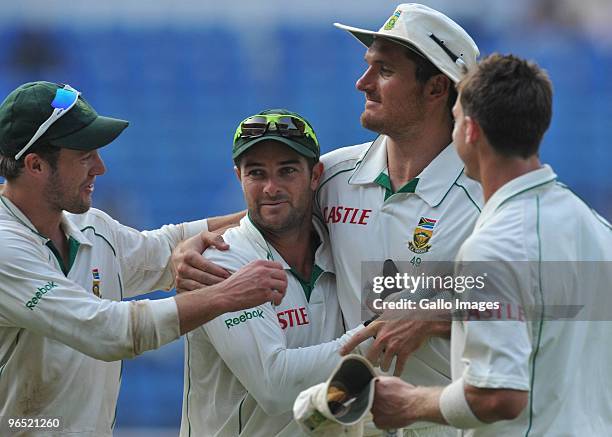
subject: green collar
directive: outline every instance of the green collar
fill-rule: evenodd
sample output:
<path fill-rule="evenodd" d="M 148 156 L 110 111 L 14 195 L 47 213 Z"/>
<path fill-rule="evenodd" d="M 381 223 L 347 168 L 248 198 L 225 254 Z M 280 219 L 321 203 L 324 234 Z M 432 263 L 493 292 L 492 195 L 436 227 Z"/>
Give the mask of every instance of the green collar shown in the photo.
<path fill-rule="evenodd" d="M 58 250 L 51 240 L 49 240 L 45 243 L 49 248 L 57 259 L 60 266 L 65 276 L 67 276 L 75 261 L 80 243 L 70 235 L 68 242 L 69 242 L 69 254 L 68 265 L 65 265 L 61 256 Z"/>
<path fill-rule="evenodd" d="M 307 301 L 309 301 L 311 293 L 315 286 L 317 279 L 326 271 L 316 264 L 316 258 L 313 266 L 310 279 L 308 281 L 303 279 L 299 273 L 284 260 L 276 250 L 272 248 L 256 225 L 247 213 L 245 218 L 256 231 L 258 236 L 265 245 L 266 251 L 266 255 L 268 260 L 280 262 L 286 270 L 294 276 L 298 280 L 304 291 Z M 319 247 L 324 244 L 322 240 L 322 236 L 315 225 L 315 232 L 316 230 L 320 241 Z M 316 257 L 316 251 L 315 252 L 315 259 Z"/>
<path fill-rule="evenodd" d="M 321 275 L 324 271 L 319 266 L 315 264 L 312 269 L 311 276 L 309 281 L 304 280 L 298 272 L 292 268 L 289 269 L 289 271 L 299 282 L 302 287 L 307 300 L 309 302 L 311 294 L 315 286 L 317 280 Z"/>
<path fill-rule="evenodd" d="M 418 184 L 419 178 L 415 178 L 411 180 L 403 186 L 397 191 L 393 191 L 391 183 L 390 178 L 387 173 L 381 172 L 375 180 L 374 182 L 385 188 L 385 196 L 384 200 L 386 201 L 388 198 L 397 193 L 415 193 L 416 188 Z"/>
<path fill-rule="evenodd" d="M 441 151 L 421 172 L 418 176 L 419 181 L 413 192 L 430 206 L 435 207 L 439 205 L 462 173 L 464 165 L 452 144 Z M 379 178 L 381 173 L 388 174 L 388 158 L 386 146 L 387 139 L 386 135 L 380 135 L 369 147 L 349 180 L 349 184 L 365 185 L 374 183 Z M 387 197 L 393 196 L 394 192 L 390 190 Z M 408 187 L 402 187 L 398 192 L 403 192 Z"/>

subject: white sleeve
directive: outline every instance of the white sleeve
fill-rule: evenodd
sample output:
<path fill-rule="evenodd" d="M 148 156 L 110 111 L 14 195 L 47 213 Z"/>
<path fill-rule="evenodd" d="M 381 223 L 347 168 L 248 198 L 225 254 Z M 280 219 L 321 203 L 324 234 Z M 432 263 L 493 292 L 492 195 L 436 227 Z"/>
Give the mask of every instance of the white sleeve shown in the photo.
<path fill-rule="evenodd" d="M 479 388 L 510 389 L 529 391 L 530 386 L 529 365 L 533 347 L 531 325 L 524 313 L 525 308 L 533 305 L 533 278 L 532 263 L 522 262 L 509 262 L 501 260 L 490 245 L 485 249 L 472 238 L 462 249 L 461 257 L 477 261 L 459 263 L 457 274 L 470 276 L 486 273 L 483 301 L 499 302 L 499 310 L 489 310 L 478 313 L 470 313 L 466 321 L 461 322 L 463 326 L 463 335 L 459 336 L 451 335 L 451 342 L 457 342 L 457 336 L 461 338 L 463 351 L 462 360 L 466 366 L 462 376 L 466 383 Z"/>
<path fill-rule="evenodd" d="M 465 343 L 463 359 L 467 366 L 464 372 L 463 377 L 465 382 L 475 387 L 500 389 L 529 390 L 529 360 L 532 348 L 525 322 L 509 321 L 467 321 L 465 325 Z"/>
<path fill-rule="evenodd" d="M 121 224 L 100 211 L 96 211 L 97 215 L 103 216 L 109 225 L 112 233 L 112 239 L 116 244 L 116 252 L 121 270 L 124 298 L 132 297 L 159 289 L 168 290 L 173 287 L 174 277 L 171 270 L 170 257 L 173 249 L 183 240 L 208 229 L 206 219 L 177 225 L 166 225 L 159 229 L 151 231 L 139 231 Z"/>
<path fill-rule="evenodd" d="M 30 239 L 16 233 L 2 233 L 3 248 L 0 252 L 0 326 L 22 328 L 56 340 L 97 359 L 108 361 L 129 358 L 178 338 L 179 334 L 178 311 L 173 298 L 154 301 L 128 302 L 117 302 L 97 298 L 50 266 L 41 246 Z"/>
<path fill-rule="evenodd" d="M 268 415 L 276 415 L 291 411 L 294 400 L 300 392 L 311 386 L 326 380 L 340 361 L 339 349 L 350 339 L 355 332 L 363 328 L 361 325 L 337 339 L 326 343 L 294 349 L 287 349 L 286 339 L 278 322 L 276 312 L 270 303 L 249 310 L 225 314 L 215 319 L 202 327 L 207 334 L 210 341 L 228 367 Z"/>
<path fill-rule="evenodd" d="M 275 415 L 291 411 L 293 403 L 299 393 L 309 387 L 327 379 L 340 361 L 339 349 L 359 330 L 364 327 L 361 325 L 337 339 L 326 343 L 294 349 L 287 348 L 285 335 L 279 324 L 276 312 L 271 304 L 269 303 L 248 310 L 224 314 L 199 328 L 205 331 L 211 343 L 232 372 L 268 415 Z M 204 252 L 208 259 L 232 271 L 252 260 L 237 251 L 238 247 L 230 243 L 230 250 L 222 252 L 212 249 Z"/>

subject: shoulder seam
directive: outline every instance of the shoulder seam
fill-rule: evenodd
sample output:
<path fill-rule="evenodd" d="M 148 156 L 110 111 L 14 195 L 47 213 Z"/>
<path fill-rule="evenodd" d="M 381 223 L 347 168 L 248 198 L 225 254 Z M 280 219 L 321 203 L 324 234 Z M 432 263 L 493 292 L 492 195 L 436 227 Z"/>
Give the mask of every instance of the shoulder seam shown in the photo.
<path fill-rule="evenodd" d="M 612 225 L 603 217 L 595 210 L 583 199 L 570 188 L 566 185 L 558 181 L 557 180 L 556 185 L 570 192 L 584 204 L 591 212 L 595 218 L 597 220 L 605 227 L 612 232 Z"/>
<path fill-rule="evenodd" d="M 117 254 L 116 250 L 107 238 L 102 235 L 98 233 L 94 226 L 90 225 L 88 225 L 79 231 L 83 232 L 88 229 L 93 231 L 94 235 L 101 238 L 102 239 L 108 244 L 112 251 L 116 258 Z"/>
<path fill-rule="evenodd" d="M 7 210 L 9 211 L 10 215 L 22 225 L 35 234 L 47 240 L 48 240 L 48 238 L 40 233 L 35 229 L 32 228 L 24 222 L 23 221 L 20 217 L 18 217 L 6 203 L 4 200 L 3 196 L 0 196 L 0 200 Z"/>
<path fill-rule="evenodd" d="M 337 170 L 338 167 L 349 167 L 353 166 L 353 168 L 363 160 L 359 157 L 352 157 L 341 161 L 334 164 L 328 168 L 325 168 L 323 173 L 332 173 L 336 174 L 338 172 L 344 170 Z M 329 177 L 333 177 L 333 175 Z"/>
<path fill-rule="evenodd" d="M 555 181 L 555 179 L 551 179 L 546 181 L 530 187 L 524 189 L 512 195 L 504 200 L 498 205 L 496 209 L 499 209 L 509 201 L 525 193 L 550 183 L 551 182 Z"/>
<path fill-rule="evenodd" d="M 439 202 L 435 205 L 432 206 L 435 208 L 441 205 L 444 201 L 452 189 L 463 173 L 464 172 L 464 168 L 462 168 L 461 171 L 457 177 Z"/>
<path fill-rule="evenodd" d="M 316 190 L 315 195 L 315 200 L 320 211 L 321 207 L 319 200 L 319 195 L 321 190 L 325 184 L 338 175 L 345 172 L 351 171 L 356 169 L 358 165 L 363 161 L 360 160 L 356 162 L 352 168 L 343 169 L 338 171 L 319 184 L 319 185 Z"/>
<path fill-rule="evenodd" d="M 191 358 L 191 349 L 189 341 L 190 336 L 188 332 L 185 336 L 186 346 L 185 344 L 187 358 L 186 362 L 187 368 L 187 391 L 186 400 L 185 404 L 186 414 L 185 414 L 187 422 L 188 436 L 191 436 L 191 425 L 189 407 L 189 403 L 191 392 L 191 364 L 190 366 Z"/>
<path fill-rule="evenodd" d="M 243 425 L 242 424 L 242 408 L 243 404 L 246 399 L 248 395 L 248 392 L 247 392 L 241 401 L 239 405 L 238 417 L 239 425 L 239 433 L 237 434 L 241 434 L 242 432 Z"/>
<path fill-rule="evenodd" d="M 529 412 L 528 427 L 525 433 L 525 437 L 528 437 L 532 428 L 534 416 L 533 405 L 533 397 L 535 381 L 536 360 L 540 349 L 544 319 L 544 297 L 542 289 L 541 262 L 542 263 L 540 227 L 540 196 L 536 194 L 536 233 L 538 241 L 538 286 L 541 302 L 541 311 L 537 339 L 537 343 L 533 353 L 531 373 L 531 378 L 529 394 Z"/>
<path fill-rule="evenodd" d="M 481 209 L 471 196 L 465 186 L 464 186 L 460 184 L 455 181 L 454 184 L 455 186 L 460 187 L 480 214 L 481 210 Z"/>

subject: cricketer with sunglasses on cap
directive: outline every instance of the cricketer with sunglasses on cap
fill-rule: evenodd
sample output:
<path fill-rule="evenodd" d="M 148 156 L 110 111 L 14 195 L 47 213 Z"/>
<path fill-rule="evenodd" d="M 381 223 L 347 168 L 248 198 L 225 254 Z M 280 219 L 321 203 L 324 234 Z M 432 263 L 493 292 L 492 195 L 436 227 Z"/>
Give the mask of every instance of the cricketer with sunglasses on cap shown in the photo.
<path fill-rule="evenodd" d="M 302 434 L 292 418 L 292 403 L 301 391 L 326 379 L 340 361 L 339 350 L 359 328 L 344 334 L 337 295 L 333 261 L 325 225 L 313 214 L 314 192 L 319 184 L 322 171 L 318 141 L 310 124 L 298 114 L 282 109 L 271 109 L 250 117 L 239 124 L 235 136 L 232 153 L 236 174 L 242 187 L 248 212 L 239 225 L 226 231 L 223 238 L 231 246 L 226 252 L 209 247 L 203 255 L 231 273 L 254 260 L 267 259 L 279 262 L 287 272 L 288 282 L 286 295 L 280 305 L 265 303 L 251 310 L 225 314 L 186 335 L 185 376 L 181 436 L 294 436 Z"/>
<path fill-rule="evenodd" d="M 453 261 L 461 244 L 471 233 L 482 204 L 482 191 L 479 184 L 465 176 L 463 164 L 451 142 L 453 119 L 451 110 L 456 98 L 455 84 L 462 78 L 468 68 L 474 66 L 479 53 L 477 46 L 463 28 L 442 13 L 420 4 L 400 4 L 378 32 L 336 24 L 340 28 L 346 30 L 367 47 L 365 55 L 366 70 L 356 83 L 357 89 L 365 94 L 365 107 L 361 117 L 362 126 L 379 134 L 373 142 L 338 149 L 320 157 L 325 168 L 316 194 L 315 213 L 322 218 L 329 231 L 338 285 L 338 297 L 348 330 L 363 322 L 361 261 L 384 260 L 404 261 L 418 276 L 423 265 L 433 261 Z M 370 337 L 376 337 L 366 357 L 386 371 L 396 357 L 394 373 L 415 385 L 445 385 L 450 382 L 449 345 L 450 323 L 408 320 L 372 322 L 342 349 L 346 353 Z M 187 290 L 216 276 L 216 281 L 225 278 L 224 273 L 195 256 L 199 243 L 195 239 L 185 243 L 176 253 L 175 262 L 185 277 L 177 282 Z M 451 428 L 421 423 L 412 426 L 416 435 L 454 434 Z M 426 238 L 417 238 L 424 228 Z M 187 247 L 194 249 L 189 256 Z"/>
<path fill-rule="evenodd" d="M 111 436 L 113 427 L 123 359 L 157 348 L 225 312 L 252 307 L 272 300 L 279 304 L 286 285 L 286 274 L 278 263 L 261 260 L 246 266 L 230 279 L 203 292 L 186 293 L 161 300 L 120 302 L 125 298 L 154 290 L 172 288 L 174 277 L 168 262 L 172 250 L 181 239 L 198 234 L 207 228 L 207 220 L 166 226 L 154 231 L 140 232 L 120 224 L 100 210 L 91 208 L 95 179 L 106 171 L 98 149 L 113 141 L 128 125 L 126 121 L 100 116 L 73 88 L 46 82 L 21 84 L 0 104 L 0 173 L 6 180 L 0 199 L 0 424 L 1 435 L 62 435 Z M 10 427 L 9 418 L 59 418 L 52 429 Z M 223 226 L 223 221 L 211 219 L 212 227 Z"/>

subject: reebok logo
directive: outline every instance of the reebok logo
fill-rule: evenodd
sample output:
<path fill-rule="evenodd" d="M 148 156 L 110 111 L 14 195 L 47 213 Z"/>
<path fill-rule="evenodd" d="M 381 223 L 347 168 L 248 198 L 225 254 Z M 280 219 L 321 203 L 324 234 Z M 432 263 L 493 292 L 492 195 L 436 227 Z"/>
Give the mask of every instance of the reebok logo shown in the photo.
<path fill-rule="evenodd" d="M 35 307 L 45 294 L 54 288 L 58 286 L 55 282 L 51 281 L 41 287 L 37 288 L 37 290 L 33 297 L 25 304 L 26 307 L 33 311 Z"/>
<path fill-rule="evenodd" d="M 227 326 L 228 330 L 232 328 L 230 327 L 236 326 L 242 323 L 252 319 L 259 318 L 264 319 L 263 310 L 256 309 L 251 311 L 244 311 L 239 317 L 229 318 L 224 320 L 225 325 Z"/>

